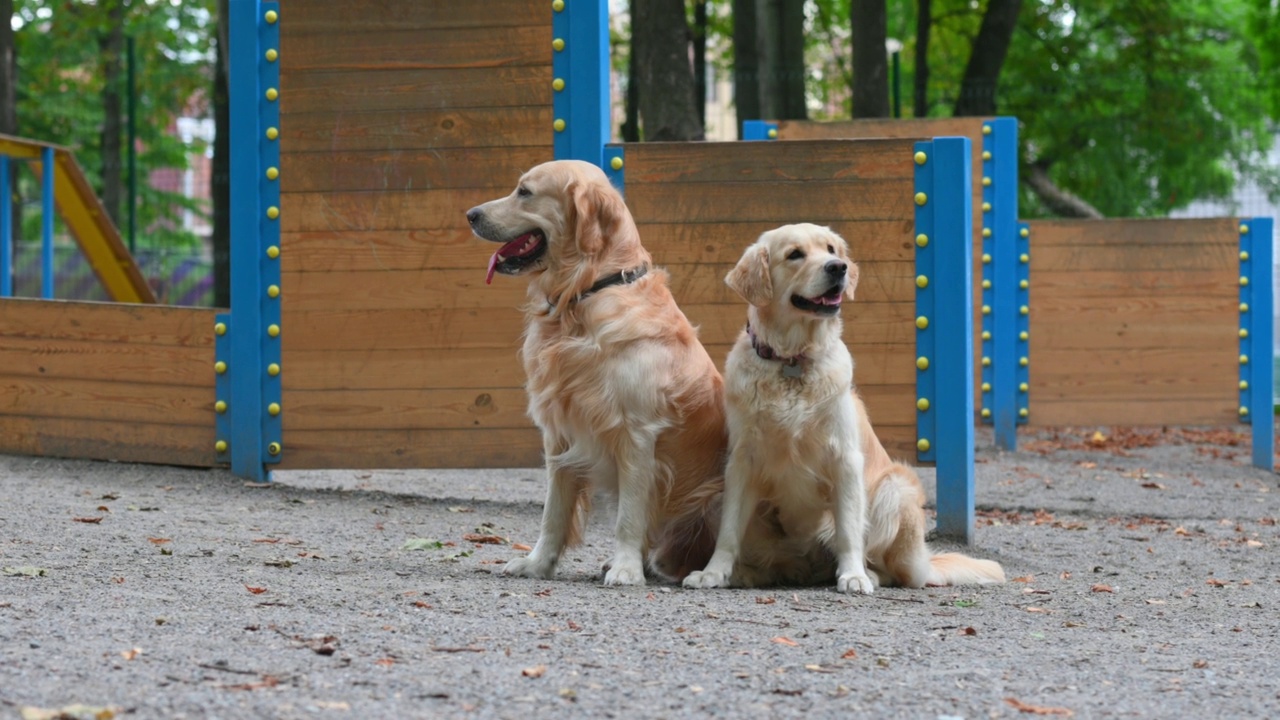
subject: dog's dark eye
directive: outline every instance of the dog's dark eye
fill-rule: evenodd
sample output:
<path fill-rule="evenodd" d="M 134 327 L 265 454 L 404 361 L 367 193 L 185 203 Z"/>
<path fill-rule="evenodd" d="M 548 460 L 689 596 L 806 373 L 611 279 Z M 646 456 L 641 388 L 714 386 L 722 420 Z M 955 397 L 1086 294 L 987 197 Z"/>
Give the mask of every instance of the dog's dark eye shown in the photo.
<path fill-rule="evenodd" d="M 827 247 L 829 253 L 831 254 L 835 254 L 835 250 L 833 246 L 829 244 Z"/>
<path fill-rule="evenodd" d="M 791 260 L 797 260 L 805 258 L 805 253 L 799 249 L 794 249 L 789 253 L 787 254 L 786 259 Z"/>
<path fill-rule="evenodd" d="M 517 193 L 518 196 L 524 198 L 531 197 L 533 192 L 526 187 L 522 186 L 518 188 Z"/>

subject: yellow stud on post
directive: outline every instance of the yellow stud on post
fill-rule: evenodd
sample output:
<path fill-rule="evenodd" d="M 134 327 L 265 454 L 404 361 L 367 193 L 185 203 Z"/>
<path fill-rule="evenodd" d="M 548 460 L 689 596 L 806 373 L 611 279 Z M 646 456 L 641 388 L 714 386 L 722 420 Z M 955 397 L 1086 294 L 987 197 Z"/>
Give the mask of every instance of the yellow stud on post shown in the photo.
<path fill-rule="evenodd" d="M 267 334 L 271 337 L 278 337 L 281 331 L 279 326 L 275 324 L 270 324 L 267 329 Z"/>
<path fill-rule="evenodd" d="M 275 363 L 268 364 L 267 371 L 268 375 L 273 376 L 278 376 L 281 371 L 280 365 Z"/>
<path fill-rule="evenodd" d="M 984 253 L 981 258 L 983 264 L 990 264 L 992 261 L 992 256 L 988 253 Z"/>
<path fill-rule="evenodd" d="M 1020 263 L 1025 264 L 1029 262 L 1029 254 L 1024 253 L 1019 256 Z"/>
<path fill-rule="evenodd" d="M 1020 236 L 1024 238 L 1028 237 L 1029 235 L 1029 229 L 1025 228 L 1021 228 L 1023 229 L 1020 229 Z"/>
<path fill-rule="evenodd" d="M 228 450 L 228 445 L 226 441 L 222 440 L 218 440 L 215 444 L 215 448 L 216 452 L 220 453 L 224 453 Z"/>
<path fill-rule="evenodd" d="M 1249 305 L 1246 303 L 1240 303 L 1239 308 L 1240 313 L 1246 313 L 1249 309 Z"/>
<path fill-rule="evenodd" d="M 928 410 L 930 406 L 930 401 L 926 398 L 920 398 L 917 402 L 917 409 L 922 412 Z"/>
<path fill-rule="evenodd" d="M 1243 365 L 1247 364 L 1249 360 L 1247 355 L 1240 355 L 1239 358 L 1239 364 Z"/>
<path fill-rule="evenodd" d="M 768 139 L 776 139 L 778 136 L 778 132 L 776 128 L 770 128 L 767 133 Z"/>
<path fill-rule="evenodd" d="M 565 87 L 565 81 L 561 78 L 554 78 L 552 84 L 553 90 L 558 91 L 556 92 L 562 91 Z"/>
<path fill-rule="evenodd" d="M 624 166 L 624 161 L 622 157 L 616 157 L 616 156 L 611 159 L 610 164 L 611 168 L 616 171 L 621 170 Z"/>
<path fill-rule="evenodd" d="M 987 315 L 991 314 L 992 310 L 990 306 L 984 304 L 981 309 L 982 315 Z"/>
<path fill-rule="evenodd" d="M 265 132 L 267 139 L 271 140 L 275 140 L 279 137 L 279 132 L 277 128 L 273 127 L 269 127 Z"/>
<path fill-rule="evenodd" d="M 986 418 L 991 418 L 991 410 L 988 408 L 981 408 L 981 417 Z"/>
<path fill-rule="evenodd" d="M 552 7 L 555 12 L 560 12 L 564 10 L 565 4 L 564 0 L 553 0 Z"/>
<path fill-rule="evenodd" d="M 268 444 L 268 451 L 270 455 L 274 456 L 279 455 L 282 451 L 282 445 L 278 442 L 272 442 Z"/>
<path fill-rule="evenodd" d="M 916 364 L 917 368 L 922 371 L 929 369 L 929 362 L 928 358 L 923 356 L 917 358 Z"/>
<path fill-rule="evenodd" d="M 1019 365 L 1023 367 L 1027 367 L 1029 365 L 1029 361 L 1028 357 L 1024 356 L 1019 358 Z"/>
<path fill-rule="evenodd" d="M 917 192 L 914 197 L 915 203 L 919 206 L 924 206 L 927 202 L 927 197 L 926 193 L 922 192 Z"/>
<path fill-rule="evenodd" d="M 1022 392 L 1028 392 L 1029 388 L 1028 384 L 1026 383 L 1020 383 L 1019 386 L 1019 391 Z"/>
<path fill-rule="evenodd" d="M 1028 409 L 1026 408 L 1020 408 L 1019 411 L 1019 416 L 1024 418 L 1028 417 L 1029 413 Z"/>
<path fill-rule="evenodd" d="M 927 317 L 923 316 L 920 316 L 916 318 L 915 324 L 918 329 L 923 330 L 928 328 L 929 322 Z"/>
<path fill-rule="evenodd" d="M 981 392 L 990 392 L 992 388 L 990 383 L 985 382 L 981 384 Z"/>
<path fill-rule="evenodd" d="M 918 275 L 915 282 L 918 288 L 923 289 L 927 287 L 929 283 L 927 276 L 923 275 Z"/>
<path fill-rule="evenodd" d="M 1029 314 L 1029 310 L 1028 306 L 1024 305 L 1020 306 L 1019 311 L 1021 315 L 1027 315 Z"/>
<path fill-rule="evenodd" d="M 271 298 L 278 298 L 280 294 L 280 288 L 276 285 L 270 285 L 267 289 L 267 295 Z"/>
<path fill-rule="evenodd" d="M 269 62 L 275 62 L 278 58 L 278 52 L 274 49 L 268 49 L 265 53 L 265 59 Z"/>
<path fill-rule="evenodd" d="M 1239 389 L 1243 391 L 1248 389 L 1249 385 L 1247 381 L 1243 380 L 1239 382 Z"/>
<path fill-rule="evenodd" d="M 1239 259 L 1242 261 L 1249 261 L 1249 253 L 1246 251 L 1241 251 L 1239 254 Z"/>
<path fill-rule="evenodd" d="M 273 10 L 268 10 L 264 15 L 265 21 L 269 24 L 273 24 L 277 22 L 278 18 L 278 13 Z"/>
<path fill-rule="evenodd" d="M 1019 282 L 1019 288 L 1025 290 L 1029 288 L 1029 281 L 1024 279 Z"/>
<path fill-rule="evenodd" d="M 1245 406 L 1241 406 L 1238 411 L 1240 416 L 1243 417 L 1248 415 L 1248 408 Z"/>
<path fill-rule="evenodd" d="M 564 119 L 558 118 L 553 121 L 553 127 L 556 132 L 563 132 L 566 127 L 566 123 Z"/>
<path fill-rule="evenodd" d="M 988 124 L 984 124 L 981 132 L 985 135 L 989 135 L 992 131 L 992 127 Z"/>
<path fill-rule="evenodd" d="M 982 208 L 983 212 L 987 212 L 991 211 L 992 207 L 991 203 L 987 202 L 982 203 Z"/>
<path fill-rule="evenodd" d="M 214 330 L 216 335 L 221 336 L 225 335 L 227 330 L 227 326 L 223 323 L 220 322 L 215 324 Z"/>
<path fill-rule="evenodd" d="M 981 363 L 983 367 L 991 367 L 992 362 L 990 357 L 985 356 L 981 358 Z"/>
<path fill-rule="evenodd" d="M 227 364 L 223 361 L 217 361 L 214 365 L 215 373 L 220 374 L 224 374 L 227 369 Z"/>
<path fill-rule="evenodd" d="M 917 441 L 917 448 L 919 452 L 927 452 L 931 446 L 929 440 L 922 438 Z"/>
<path fill-rule="evenodd" d="M 279 207 L 271 206 L 267 208 L 266 214 L 268 218 L 274 220 L 278 218 L 280 214 Z"/>
<path fill-rule="evenodd" d="M 985 340 L 989 340 L 993 337 L 990 331 L 986 331 L 984 330 L 981 335 L 982 339 Z"/>
<path fill-rule="evenodd" d="M 991 237 L 992 233 L 991 228 L 982 228 L 982 237 L 987 238 Z"/>
<path fill-rule="evenodd" d="M 274 167 L 269 167 L 266 171 L 266 175 L 267 179 L 272 180 L 276 180 L 279 176 L 279 172 L 278 168 Z"/>
<path fill-rule="evenodd" d="M 227 403 L 221 400 L 215 401 L 215 411 L 220 414 L 224 414 L 227 409 Z"/>
<path fill-rule="evenodd" d="M 1239 285 L 1243 287 L 1248 285 L 1249 281 L 1247 276 L 1241 276 L 1239 279 Z"/>
<path fill-rule="evenodd" d="M 918 234 L 916 237 L 916 242 L 917 246 L 923 248 L 927 246 L 929 241 L 927 235 L 923 234 Z"/>
<path fill-rule="evenodd" d="M 564 50 L 565 46 L 565 41 L 561 38 L 554 38 L 552 44 L 555 51 L 559 52 Z"/>
<path fill-rule="evenodd" d="M 1243 339 L 1249 337 L 1249 331 L 1245 328 L 1241 328 L 1239 331 L 1239 337 Z"/>
<path fill-rule="evenodd" d="M 1023 341 L 1027 341 L 1029 337 L 1029 333 L 1026 331 L 1021 331 L 1019 334 L 1019 340 Z"/>
<path fill-rule="evenodd" d="M 992 285 L 991 281 L 988 279 L 984 279 L 981 284 L 983 289 L 991 289 Z"/>
<path fill-rule="evenodd" d="M 1245 224 L 1241 224 L 1239 227 L 1240 234 L 1247 234 L 1249 231 L 1249 226 Z"/>
<path fill-rule="evenodd" d="M 984 176 L 982 179 L 982 184 L 984 187 L 988 187 L 992 185 L 992 178 Z"/>
<path fill-rule="evenodd" d="M 993 157 L 990 151 L 983 151 L 982 155 L 982 159 L 985 160 L 989 160 Z"/>
<path fill-rule="evenodd" d="M 268 101 L 275 101 L 278 97 L 279 94 L 276 88 L 268 88 L 265 93 L 265 96 Z"/>
<path fill-rule="evenodd" d="M 922 151 L 917 151 L 914 155 L 914 162 L 918 165 L 924 165 L 927 160 L 927 154 Z"/>
<path fill-rule="evenodd" d="M 267 256 L 272 259 L 276 259 L 280 256 L 280 251 L 278 247 L 273 245 L 268 247 L 266 251 Z"/>
<path fill-rule="evenodd" d="M 269 414 L 273 416 L 278 416 L 281 411 L 281 406 L 277 403 L 270 403 L 267 409 Z"/>

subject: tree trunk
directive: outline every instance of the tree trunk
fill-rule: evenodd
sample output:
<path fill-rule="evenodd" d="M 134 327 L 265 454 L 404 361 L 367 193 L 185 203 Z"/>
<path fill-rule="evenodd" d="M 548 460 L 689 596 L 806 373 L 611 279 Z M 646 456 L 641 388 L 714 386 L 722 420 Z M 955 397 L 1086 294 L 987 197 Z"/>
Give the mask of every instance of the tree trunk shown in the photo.
<path fill-rule="evenodd" d="M 686 17 L 684 0 L 633 0 L 632 35 L 638 40 L 636 56 L 640 114 L 646 141 L 668 141 L 701 140 L 705 137 L 694 102 L 694 83 L 689 54 L 689 30 Z"/>
<path fill-rule="evenodd" d="M 734 101 L 738 122 L 738 138 L 742 138 L 742 126 L 744 121 L 764 119 L 760 100 L 760 87 L 759 58 L 757 52 L 757 31 L 756 0 L 733 0 Z"/>
<path fill-rule="evenodd" d="M 694 0 L 693 53 L 694 94 L 699 123 L 705 130 L 706 122 L 707 72 L 706 62 L 708 19 L 707 0 Z"/>
<path fill-rule="evenodd" d="M 0 0 L 0 134 L 18 135 L 16 99 L 17 68 L 15 39 L 11 21 L 14 11 L 14 0 Z M 11 203 L 12 237 L 16 239 L 20 238 L 21 223 L 20 206 L 16 201 L 17 193 L 17 163 L 10 163 L 10 175 L 9 179 L 10 197 L 0 198 L 0 202 Z"/>
<path fill-rule="evenodd" d="M 636 44 L 634 32 L 630 42 L 630 53 L 628 58 L 627 79 L 627 86 L 624 101 L 624 107 L 625 119 L 619 131 L 624 142 L 640 142 L 639 121 L 639 86 L 637 80 L 637 61 L 635 52 Z"/>
<path fill-rule="evenodd" d="M 1007 54 L 1017 22 L 1022 0 L 989 0 L 964 76 L 954 111 L 955 116 L 970 116 L 993 115 L 997 113 L 996 94 L 999 75 Z"/>
<path fill-rule="evenodd" d="M 229 61 L 228 50 L 229 33 L 228 16 L 228 0 L 218 0 L 216 56 L 213 97 L 215 133 L 211 174 L 212 222 L 212 235 L 211 239 L 214 277 L 214 306 L 227 309 L 231 306 L 230 283 L 230 117 L 228 75 L 227 70 Z"/>
<path fill-rule="evenodd" d="M 804 0 L 757 0 L 758 60 L 760 71 L 760 102 L 763 114 L 768 119 L 807 119 L 804 79 Z"/>
<path fill-rule="evenodd" d="M 929 68 L 928 50 L 932 19 L 931 6 L 931 0 L 917 0 L 917 18 L 915 56 L 914 94 L 913 115 L 919 118 L 927 117 L 929 113 L 928 92 Z"/>
<path fill-rule="evenodd" d="M 890 107 L 886 42 L 886 0 L 852 0 L 851 8 L 853 72 L 852 99 L 852 114 L 856 118 L 890 117 Z"/>
<path fill-rule="evenodd" d="M 123 135 L 124 119 L 122 90 L 124 86 L 123 60 L 125 40 L 124 25 L 126 10 L 125 0 L 105 0 L 106 28 L 98 40 L 104 84 L 101 97 L 104 115 L 101 139 L 102 185 L 101 200 L 108 215 L 119 228 L 122 224 L 123 219 L 121 212 L 123 193 Z"/>
<path fill-rule="evenodd" d="M 1023 181 L 1044 203 L 1047 208 L 1061 217 L 1095 219 L 1103 219 L 1103 214 L 1082 198 L 1060 187 L 1053 182 L 1048 173 L 1049 164 L 1044 162 L 1036 162 L 1028 165 L 1023 175 Z"/>

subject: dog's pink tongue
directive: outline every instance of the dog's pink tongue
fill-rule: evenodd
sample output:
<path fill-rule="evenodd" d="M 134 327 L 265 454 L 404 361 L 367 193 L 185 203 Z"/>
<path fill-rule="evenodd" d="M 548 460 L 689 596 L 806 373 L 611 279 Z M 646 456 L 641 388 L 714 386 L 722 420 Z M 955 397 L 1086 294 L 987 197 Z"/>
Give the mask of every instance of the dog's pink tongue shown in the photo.
<path fill-rule="evenodd" d="M 494 275 L 499 256 L 496 251 L 491 257 L 488 266 L 486 278 L 486 285 L 491 284 L 492 278 Z"/>

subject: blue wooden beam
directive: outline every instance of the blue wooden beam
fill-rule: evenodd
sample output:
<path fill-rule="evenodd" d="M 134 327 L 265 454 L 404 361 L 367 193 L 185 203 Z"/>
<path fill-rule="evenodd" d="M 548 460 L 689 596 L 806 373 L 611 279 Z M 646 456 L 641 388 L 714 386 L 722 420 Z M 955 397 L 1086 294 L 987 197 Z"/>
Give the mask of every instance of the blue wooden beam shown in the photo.
<path fill-rule="evenodd" d="M 554 157 L 558 159 L 575 159 L 587 161 L 603 168 L 603 147 L 611 139 L 610 70 L 609 53 L 608 0 L 552 0 L 553 40 L 553 109 Z"/>
<path fill-rule="evenodd" d="M 54 189 L 55 166 L 54 161 L 54 149 L 49 145 L 42 149 L 42 201 L 41 292 L 41 298 L 53 300 L 55 292 L 54 231 L 54 219 L 56 211 Z"/>
<path fill-rule="evenodd" d="M 1017 119 L 1001 116 L 983 122 L 982 182 L 983 192 L 982 221 L 983 270 L 982 389 L 982 419 L 994 425 L 996 446 L 1006 450 L 1015 450 L 1018 413 L 1017 370 L 1024 354 L 1019 353 L 1017 327 L 1019 305 L 1017 298 L 1020 282 L 1017 277 L 1018 257 L 1016 250 L 1018 227 L 1018 136 Z"/>
<path fill-rule="evenodd" d="M 10 158 L 5 155 L 0 155 L 0 297 L 10 297 L 13 293 L 13 261 L 12 210 L 11 169 Z"/>
<path fill-rule="evenodd" d="M 742 141 L 754 141 L 773 140 L 777 139 L 778 133 L 778 126 L 776 122 L 757 120 L 747 120 L 743 122 Z"/>
<path fill-rule="evenodd" d="M 1239 291 L 1240 313 L 1239 346 L 1240 355 L 1239 412 L 1241 421 L 1252 425 L 1252 461 L 1255 467 L 1274 470 L 1274 418 L 1273 389 L 1274 375 L 1273 342 L 1273 220 L 1269 218 L 1250 218 L 1240 221 L 1240 287 Z"/>

